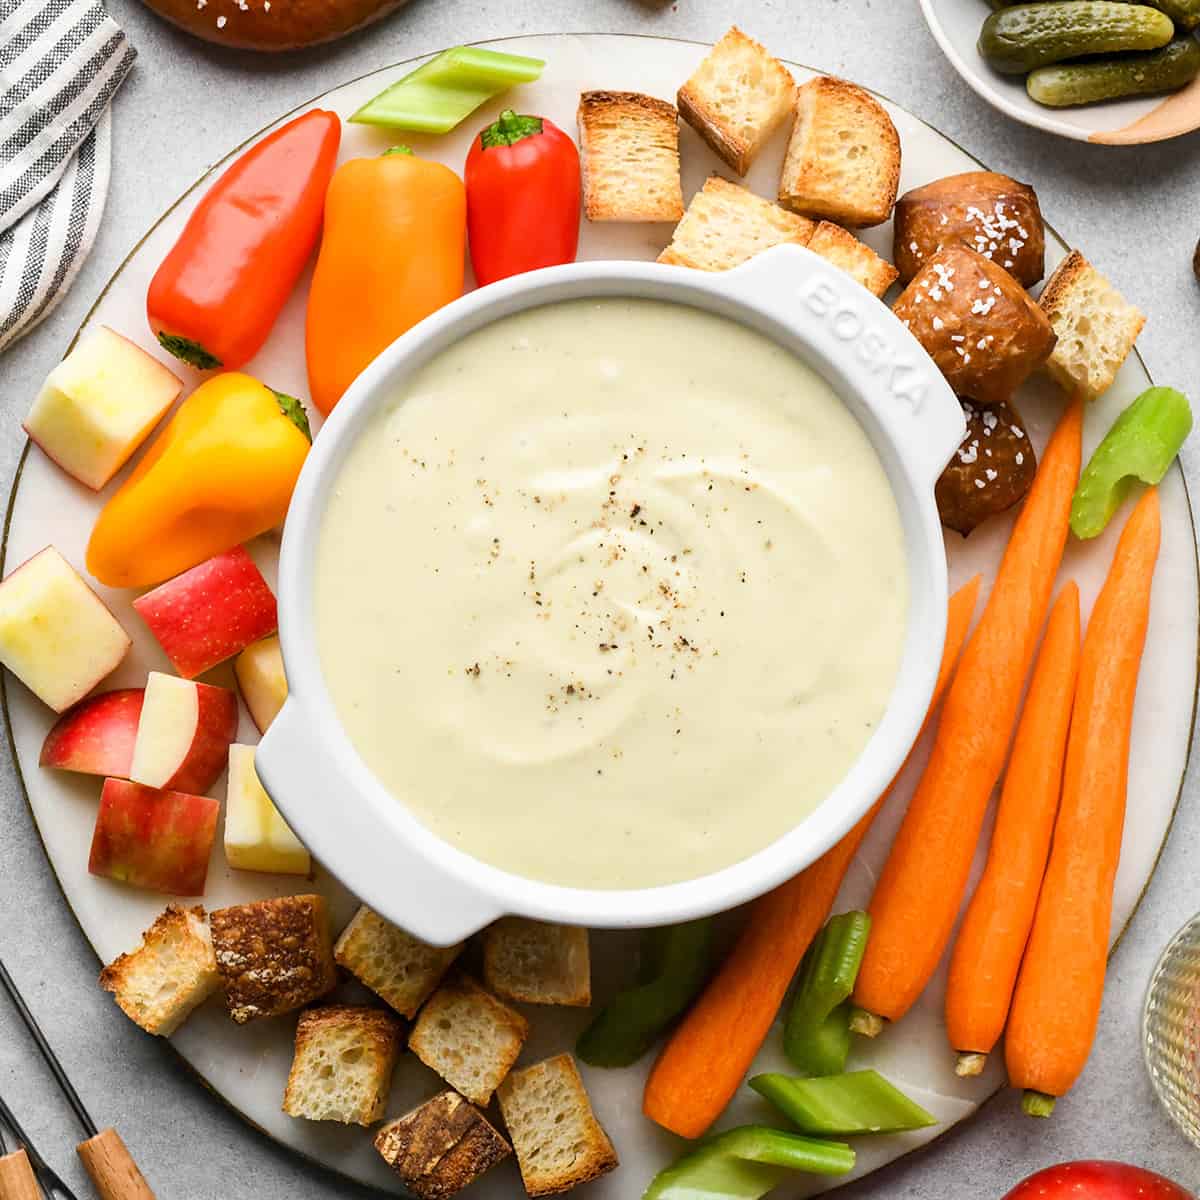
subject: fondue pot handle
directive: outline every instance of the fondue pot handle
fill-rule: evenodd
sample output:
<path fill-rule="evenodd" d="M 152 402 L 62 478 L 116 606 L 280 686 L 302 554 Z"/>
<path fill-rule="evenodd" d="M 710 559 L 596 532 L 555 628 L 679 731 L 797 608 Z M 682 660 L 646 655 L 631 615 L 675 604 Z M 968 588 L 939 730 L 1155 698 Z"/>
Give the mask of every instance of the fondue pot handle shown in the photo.
<path fill-rule="evenodd" d="M 503 915 L 495 901 L 483 893 L 445 860 L 457 853 L 423 829 L 395 798 L 382 797 L 390 807 L 384 815 L 367 809 L 379 799 L 369 794 L 375 782 L 360 762 L 335 761 L 339 751 L 326 736 L 316 736 L 303 704 L 292 694 L 271 723 L 255 753 L 255 766 L 259 779 L 288 824 L 326 869 L 371 909 L 423 941 L 440 947 L 456 944 Z M 477 870 L 488 870 L 467 860 Z"/>

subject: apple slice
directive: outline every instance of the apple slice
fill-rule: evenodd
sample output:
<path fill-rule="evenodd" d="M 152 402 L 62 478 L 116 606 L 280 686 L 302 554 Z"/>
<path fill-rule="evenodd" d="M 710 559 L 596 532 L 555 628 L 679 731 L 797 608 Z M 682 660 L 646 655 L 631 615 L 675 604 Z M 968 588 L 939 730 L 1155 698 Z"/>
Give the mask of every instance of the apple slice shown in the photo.
<path fill-rule="evenodd" d="M 277 629 L 276 598 L 247 552 L 240 545 L 195 567 L 134 600 L 132 605 L 145 621 L 180 675 L 189 680 L 240 652 L 252 642 L 271 634 Z"/>
<path fill-rule="evenodd" d="M 274 635 L 248 645 L 238 657 L 234 666 L 235 673 L 242 697 L 259 732 L 264 733 L 281 708 L 288 694 L 288 690 L 278 636 Z"/>
<path fill-rule="evenodd" d="M 39 761 L 40 766 L 86 774 L 129 778 L 139 720 L 142 711 L 145 688 L 112 690 L 85 700 L 66 712 L 51 729 L 43 745 Z"/>
<path fill-rule="evenodd" d="M 105 326 L 80 341 L 47 378 L 23 426 L 29 437 L 64 471 L 94 491 L 103 488 L 122 467 L 178 397 L 184 384 L 152 355 Z"/>
<path fill-rule="evenodd" d="M 104 782 L 91 848 L 88 870 L 92 874 L 175 896 L 202 896 L 219 813 L 219 802 L 210 798 L 171 791 L 161 791 L 130 782 L 109 778 Z"/>
<path fill-rule="evenodd" d="M 254 765 L 254 746 L 235 744 L 229 748 L 229 769 L 224 838 L 225 853 L 229 865 L 234 869 L 279 874 L 308 875 L 311 869 L 311 856 L 283 819 L 259 781 Z"/>
<path fill-rule="evenodd" d="M 238 719 L 236 695 L 230 690 L 151 671 L 148 677 L 143 705 L 137 732 L 129 778 L 134 782 L 150 787 L 200 794 L 209 790 L 226 765 L 229 747 L 236 735 Z"/>
<path fill-rule="evenodd" d="M 81 699 L 118 666 L 133 643 L 120 624 L 74 568 L 52 547 L 47 547 L 15 569 L 0 585 L 0 662 L 51 708 L 61 713 Z"/>

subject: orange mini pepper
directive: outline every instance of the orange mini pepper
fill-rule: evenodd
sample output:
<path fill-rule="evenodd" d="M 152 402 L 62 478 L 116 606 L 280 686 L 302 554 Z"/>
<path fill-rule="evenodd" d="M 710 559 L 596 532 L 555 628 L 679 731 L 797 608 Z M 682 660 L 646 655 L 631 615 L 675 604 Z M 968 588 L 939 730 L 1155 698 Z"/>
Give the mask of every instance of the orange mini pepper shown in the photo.
<path fill-rule="evenodd" d="M 208 380 L 187 397 L 128 478 L 101 511 L 87 546 L 87 570 L 102 583 L 116 588 L 154 585 L 281 524 L 310 445 L 308 421 L 298 400 L 275 392 L 247 374 L 225 373 Z"/>
<path fill-rule="evenodd" d="M 389 344 L 422 319 L 461 295 L 463 287 L 466 222 L 465 188 L 461 179 L 444 165 L 415 157 L 406 148 L 397 147 L 379 157 L 348 160 L 335 173 L 326 198 L 324 232 L 308 302 L 306 332 L 307 369 L 312 399 L 322 413 L 328 414 L 354 379 Z"/>

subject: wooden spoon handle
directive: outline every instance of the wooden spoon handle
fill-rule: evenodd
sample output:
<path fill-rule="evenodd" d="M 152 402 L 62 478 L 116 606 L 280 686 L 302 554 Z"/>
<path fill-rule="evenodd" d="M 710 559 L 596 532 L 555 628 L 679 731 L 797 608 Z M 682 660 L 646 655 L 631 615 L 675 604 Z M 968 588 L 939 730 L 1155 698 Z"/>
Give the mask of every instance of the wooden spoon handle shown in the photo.
<path fill-rule="evenodd" d="M 108 1128 L 79 1145 L 77 1151 L 94 1185 L 102 1200 L 156 1200 L 154 1195 L 122 1140 L 114 1129 Z M 0 1192 L 0 1200 L 8 1200 L 7 1196 Z"/>
<path fill-rule="evenodd" d="M 10 1154 L 0 1157 L 0 1200 L 43 1200 L 42 1192 L 25 1151 L 22 1149 Z"/>

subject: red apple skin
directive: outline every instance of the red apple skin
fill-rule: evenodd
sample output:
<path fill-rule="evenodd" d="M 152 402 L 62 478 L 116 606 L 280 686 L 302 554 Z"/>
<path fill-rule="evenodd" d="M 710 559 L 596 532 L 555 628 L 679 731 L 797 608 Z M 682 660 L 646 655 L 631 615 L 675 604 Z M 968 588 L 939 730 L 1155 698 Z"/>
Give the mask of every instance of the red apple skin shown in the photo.
<path fill-rule="evenodd" d="M 1050 1167 L 1029 1177 L 1008 1193 L 1004 1200 L 1196 1200 L 1193 1194 L 1162 1176 L 1141 1168 L 1116 1162 L 1098 1161 L 1078 1161 Z"/>
<path fill-rule="evenodd" d="M 182 678 L 192 679 L 239 652 L 251 643 L 277 630 L 276 597 L 244 548 L 238 546 L 195 567 L 134 600 L 133 604 Z"/>
<path fill-rule="evenodd" d="M 104 782 L 89 860 L 89 873 L 181 898 L 204 895 L 208 865 L 218 821 L 219 803 L 211 798 L 149 788 L 126 781 L 109 778 Z"/>
<path fill-rule="evenodd" d="M 236 737 L 239 717 L 237 696 L 230 689 L 195 682 L 197 693 L 197 720 L 195 737 L 177 771 L 163 786 L 163 790 L 195 794 L 205 793 L 211 788 L 227 765 L 229 747 Z"/>
<path fill-rule="evenodd" d="M 86 774 L 127 778 L 131 767 L 134 746 L 145 688 L 117 690 L 97 695 L 78 704 L 66 712 L 51 729 L 44 742 L 39 761 L 40 766 Z"/>

